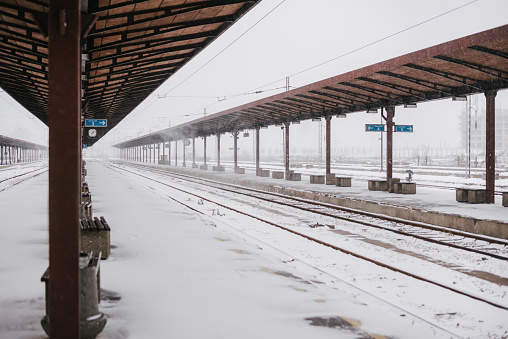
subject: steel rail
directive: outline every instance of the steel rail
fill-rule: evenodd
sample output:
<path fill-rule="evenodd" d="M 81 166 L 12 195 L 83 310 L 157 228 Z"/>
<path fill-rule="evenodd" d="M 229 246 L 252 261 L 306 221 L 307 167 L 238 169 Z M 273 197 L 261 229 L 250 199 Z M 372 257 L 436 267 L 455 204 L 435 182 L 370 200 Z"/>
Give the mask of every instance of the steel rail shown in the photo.
<path fill-rule="evenodd" d="M 229 206 L 224 205 L 202 196 L 185 190 L 166 183 L 133 171 L 121 167 L 103 163 L 107 167 L 112 167 L 138 176 L 152 181 L 183 193 L 193 196 L 221 207 L 252 218 L 299 236 L 322 245 L 363 260 L 373 263 L 379 266 L 408 276 L 440 287 L 475 300 L 483 302 L 500 309 L 508 310 L 508 307 L 467 292 L 459 290 L 450 286 L 429 279 L 384 263 L 379 261 L 345 249 L 291 229 L 256 216 L 243 211 L 237 210 Z M 195 209 L 180 201 L 179 203 L 188 207 L 195 211 Z"/>

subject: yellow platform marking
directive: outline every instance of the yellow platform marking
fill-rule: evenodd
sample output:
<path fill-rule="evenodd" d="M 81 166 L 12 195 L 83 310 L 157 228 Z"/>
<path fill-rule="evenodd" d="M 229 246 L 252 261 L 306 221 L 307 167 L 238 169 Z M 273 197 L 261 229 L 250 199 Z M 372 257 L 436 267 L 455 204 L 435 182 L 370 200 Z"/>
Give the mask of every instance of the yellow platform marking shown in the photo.
<path fill-rule="evenodd" d="M 232 249 L 230 250 L 239 254 L 247 254 L 250 253 L 243 250 L 237 249 L 236 249 Z"/>
<path fill-rule="evenodd" d="M 324 303 L 327 301 L 323 299 L 314 299 L 314 302 L 319 303 Z"/>
<path fill-rule="evenodd" d="M 303 292 L 307 292 L 307 290 L 297 287 L 297 286 L 290 285 L 288 286 L 296 291 Z"/>
<path fill-rule="evenodd" d="M 388 339 L 384 336 L 379 334 L 374 333 L 370 333 L 366 331 L 364 331 L 361 327 L 362 323 L 359 320 L 351 318 L 345 317 L 340 316 L 343 320 L 347 322 L 353 326 L 357 328 L 368 335 L 369 336 L 374 339 Z"/>

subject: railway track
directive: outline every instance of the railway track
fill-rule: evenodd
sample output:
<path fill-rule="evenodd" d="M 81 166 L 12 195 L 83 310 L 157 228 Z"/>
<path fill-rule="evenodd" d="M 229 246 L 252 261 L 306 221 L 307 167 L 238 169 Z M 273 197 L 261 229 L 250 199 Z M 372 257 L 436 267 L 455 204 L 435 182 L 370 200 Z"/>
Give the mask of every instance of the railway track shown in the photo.
<path fill-rule="evenodd" d="M 181 174 L 172 173 L 165 170 L 143 165 L 128 163 L 129 166 L 193 182 L 236 194 L 241 194 L 277 204 L 315 213 L 325 216 L 353 222 L 406 236 L 410 236 L 422 240 L 463 250 L 503 260 L 508 261 L 508 241 L 501 239 L 463 232 L 458 230 L 422 223 L 409 221 L 349 208 L 303 199 L 283 195 L 214 181 Z"/>
<path fill-rule="evenodd" d="M 364 260 L 385 268 L 440 287 L 468 297 L 488 304 L 501 309 L 508 310 L 508 306 L 500 304 L 471 293 L 463 291 L 446 284 L 419 275 L 369 257 L 315 237 L 260 217 L 252 213 L 245 212 L 217 202 L 201 194 L 194 193 L 167 183 L 117 165 L 102 163 L 106 166 L 116 171 L 121 171 L 129 173 L 189 195 L 196 197 L 202 201 L 206 201 L 221 207 L 249 217 L 307 239 L 316 243 Z M 176 178 L 190 181 L 237 194 L 248 195 L 257 199 L 269 200 L 272 203 L 276 203 L 301 209 L 307 208 L 300 204 L 309 202 L 298 199 L 300 206 L 294 207 L 294 201 L 291 203 L 285 202 L 281 203 L 278 198 L 285 198 L 275 194 L 267 194 L 277 196 L 277 199 L 269 199 L 265 197 L 261 197 L 261 194 L 266 194 L 266 192 L 254 192 L 257 194 L 242 192 L 243 188 L 231 185 L 220 183 L 216 186 L 211 184 L 209 180 L 192 180 L 186 176 L 178 175 L 174 175 L 164 170 L 156 169 L 149 166 L 130 164 L 127 165 L 146 171 Z M 322 214 L 327 212 L 322 211 L 335 206 L 329 206 L 325 204 L 310 202 L 310 203 L 314 208 L 306 210 L 310 212 Z M 198 209 L 185 202 L 169 197 L 173 200 L 199 213 L 203 213 Z M 493 258 L 504 260 L 508 260 L 507 255 L 493 255 L 489 253 Z M 420 235 L 418 239 L 439 243 L 441 240 L 432 239 L 430 240 Z M 499 239 L 499 243 L 506 251 L 506 243 Z M 476 253 L 486 255 L 484 251 L 476 250 Z M 348 217 L 344 217 L 347 221 L 357 222 Z M 463 249 L 455 243 L 452 247 Z M 365 221 L 359 222 L 364 225 L 370 225 Z M 466 251 L 474 251 L 471 248 Z M 414 233 L 409 235 L 415 237 Z M 446 246 L 451 246 L 447 242 Z M 251 191 L 249 188 L 244 190 Z M 441 233 L 446 234 L 442 230 Z"/>
<path fill-rule="evenodd" d="M 25 181 L 35 177 L 44 173 L 48 171 L 48 167 L 46 165 L 45 167 L 36 169 L 6 178 L 0 180 L 0 192 L 1 192 L 11 187 L 19 184 Z"/>

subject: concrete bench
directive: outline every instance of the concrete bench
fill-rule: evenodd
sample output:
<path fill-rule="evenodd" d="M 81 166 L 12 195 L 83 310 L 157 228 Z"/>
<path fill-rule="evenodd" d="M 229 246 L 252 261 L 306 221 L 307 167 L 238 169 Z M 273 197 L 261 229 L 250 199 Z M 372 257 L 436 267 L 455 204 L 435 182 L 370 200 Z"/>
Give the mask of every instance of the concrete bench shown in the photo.
<path fill-rule="evenodd" d="M 271 178 L 278 179 L 284 179 L 284 171 L 272 171 L 271 176 L 273 177 Z"/>
<path fill-rule="evenodd" d="M 195 163 L 193 163 L 192 166 L 192 168 L 199 168 L 199 165 Z"/>
<path fill-rule="evenodd" d="M 394 184 L 398 182 L 400 182 L 400 178 L 391 178 L 387 180 L 388 192 L 391 193 L 395 193 L 394 188 Z M 407 182 L 409 182 L 408 180 Z"/>
<path fill-rule="evenodd" d="M 101 252 L 91 252 L 89 253 L 81 253 L 79 267 L 80 265 L 80 338 L 95 338 L 104 328 L 108 319 L 104 314 L 99 312 L 98 305 L 100 301 L 100 266 Z M 42 326 L 47 335 L 49 335 L 50 322 L 49 313 L 50 315 L 49 293 L 50 277 L 49 266 L 41 278 L 41 281 L 45 283 L 46 314 L 41 321 Z"/>
<path fill-rule="evenodd" d="M 508 207 L 508 192 L 502 192 L 502 206 L 507 207 Z"/>
<path fill-rule="evenodd" d="M 293 181 L 301 181 L 301 173 L 295 173 L 292 171 L 290 171 L 286 173 L 286 180 Z"/>
<path fill-rule="evenodd" d="M 398 181 L 400 182 L 394 182 L 393 184 L 394 192 L 392 193 L 401 194 L 416 194 L 416 183 L 412 182 L 402 182 Z"/>
<path fill-rule="evenodd" d="M 325 182 L 325 175 L 310 175 L 310 183 L 313 184 L 324 184 Z"/>
<path fill-rule="evenodd" d="M 202 164 L 204 165 L 200 165 L 199 168 L 202 170 L 208 170 L 208 165 L 206 164 Z"/>
<path fill-rule="evenodd" d="M 466 202 L 471 204 L 480 203 L 485 203 L 486 201 L 486 191 L 485 189 L 473 188 L 457 188 L 456 191 L 456 201 L 461 202 Z"/>
<path fill-rule="evenodd" d="M 225 168 L 223 166 L 219 165 L 215 166 L 213 166 L 212 169 L 214 171 L 224 172 L 225 170 Z"/>
<path fill-rule="evenodd" d="M 325 184 L 328 185 L 335 185 L 336 183 L 336 178 L 334 173 L 327 173 L 325 177 Z"/>
<path fill-rule="evenodd" d="M 259 168 L 259 169 L 256 170 L 256 176 L 265 177 L 269 177 L 270 175 L 270 171 L 268 170 Z"/>
<path fill-rule="evenodd" d="M 82 193 L 82 196 L 81 201 L 85 203 L 89 203 L 93 202 L 91 200 L 91 193 L 87 192 L 89 193 Z"/>
<path fill-rule="evenodd" d="M 245 168 L 237 167 L 235 167 L 234 172 L 234 173 L 239 174 L 245 174 Z"/>
<path fill-rule="evenodd" d="M 80 234 L 81 242 L 81 251 L 86 252 L 101 252 L 103 260 L 109 258 L 111 245 L 110 244 L 110 232 L 111 230 L 108 224 L 102 216 L 99 220 L 96 216 L 95 218 L 83 218 L 80 220 L 81 228 Z"/>
<path fill-rule="evenodd" d="M 80 206 L 80 218 L 91 218 L 93 215 L 92 203 L 84 202 L 82 202 Z"/>
<path fill-rule="evenodd" d="M 368 190 L 373 191 L 387 191 L 387 181 L 385 180 L 369 180 L 368 183 Z"/>
<path fill-rule="evenodd" d="M 335 177 L 335 185 L 341 187 L 351 187 L 352 185 L 352 177 Z"/>

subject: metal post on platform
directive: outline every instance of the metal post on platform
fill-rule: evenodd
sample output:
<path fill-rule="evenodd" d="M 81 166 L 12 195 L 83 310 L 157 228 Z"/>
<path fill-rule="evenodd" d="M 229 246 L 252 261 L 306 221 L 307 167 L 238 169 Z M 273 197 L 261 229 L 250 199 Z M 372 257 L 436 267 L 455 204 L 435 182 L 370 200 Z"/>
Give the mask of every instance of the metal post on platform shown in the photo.
<path fill-rule="evenodd" d="M 49 128 L 49 273 L 51 280 L 49 287 L 49 300 L 50 338 L 55 339 L 80 338 L 80 272 L 79 265 L 80 243 L 80 227 L 79 223 L 81 192 L 81 150 L 82 146 L 81 129 L 81 21 L 80 0 L 51 0 L 49 4 L 48 24 L 49 48 L 48 56 L 49 112 L 48 116 Z"/>
<path fill-rule="evenodd" d="M 289 166 L 290 157 L 289 152 L 289 128 L 290 124 L 289 123 L 285 123 L 284 125 L 285 129 L 285 167 L 286 177 L 287 177 L 289 170 L 290 167 Z"/>
<path fill-rule="evenodd" d="M 331 172 L 331 118 L 332 117 L 328 116 L 324 118 L 326 123 L 325 128 L 325 134 L 326 142 L 325 140 L 326 154 L 325 160 L 326 162 L 326 173 L 328 176 Z"/>
<path fill-rule="evenodd" d="M 259 173 L 260 165 L 260 127 L 256 127 L 255 132 L 256 130 L 255 136 L 256 134 L 256 138 L 255 142 L 256 146 L 255 145 L 255 150 L 256 156 L 255 154 L 256 169 L 256 173 Z"/>
<path fill-rule="evenodd" d="M 175 140 L 175 166 L 178 166 L 177 159 L 178 161 L 178 140 Z"/>
<path fill-rule="evenodd" d="M 392 174 L 393 154 L 393 119 L 395 111 L 395 107 L 391 106 L 386 108 L 387 115 L 386 120 L 387 135 L 386 156 L 386 172 L 387 184 L 391 181 L 393 173 Z M 390 185 L 387 185 L 387 189 L 388 187 Z"/>
<path fill-rule="evenodd" d="M 206 150 L 207 152 L 206 136 L 203 137 L 204 154 L 204 165 L 208 164 L 207 163 L 207 154 Z"/>
<path fill-rule="evenodd" d="M 192 146 L 193 144 L 192 152 L 193 156 L 192 154 L 193 159 L 192 157 L 193 161 L 192 163 L 194 168 L 195 164 L 195 140 L 196 142 L 195 138 L 195 136 L 192 140 Z"/>
<path fill-rule="evenodd" d="M 240 133 L 236 132 L 235 132 L 231 134 L 233 134 L 234 144 L 233 149 L 234 147 L 234 165 L 235 171 L 238 166 L 238 157 L 237 153 L 238 135 Z"/>
<path fill-rule="evenodd" d="M 182 166 L 185 167 L 186 167 L 186 139 L 184 139 L 183 141 L 182 139 L 183 149 L 183 162 Z"/>
<path fill-rule="evenodd" d="M 485 158 L 486 168 L 486 203 L 495 203 L 495 98 L 497 94 L 497 91 L 485 91 L 486 101 L 486 154 Z"/>
<path fill-rule="evenodd" d="M 163 150 L 162 148 L 163 154 L 163 158 L 162 156 L 163 163 L 161 164 L 165 164 L 165 140 L 162 144 Z"/>
<path fill-rule="evenodd" d="M 219 132 L 216 136 L 217 138 L 217 165 L 218 167 L 222 166 L 220 164 L 220 136 Z"/>
<path fill-rule="evenodd" d="M 168 141 L 168 165 L 171 165 L 171 141 Z"/>

